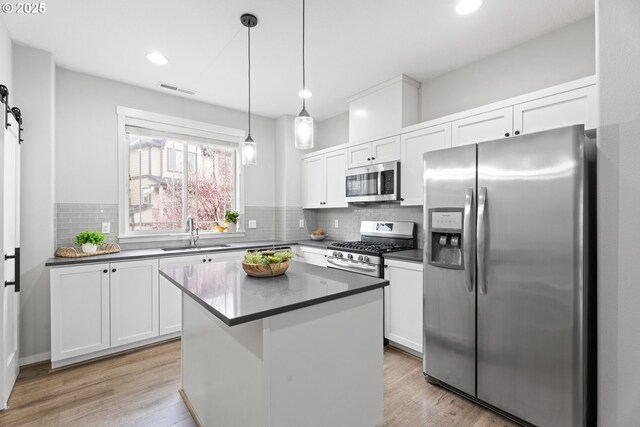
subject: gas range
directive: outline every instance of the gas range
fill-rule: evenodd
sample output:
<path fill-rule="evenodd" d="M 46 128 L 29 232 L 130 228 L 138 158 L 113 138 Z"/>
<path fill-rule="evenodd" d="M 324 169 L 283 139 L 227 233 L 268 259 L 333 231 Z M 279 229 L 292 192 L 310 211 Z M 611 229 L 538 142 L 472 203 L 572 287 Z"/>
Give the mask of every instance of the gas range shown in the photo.
<path fill-rule="evenodd" d="M 327 257 L 328 267 L 378 277 L 383 277 L 383 253 L 416 248 L 416 227 L 414 222 L 386 221 L 362 221 L 360 229 L 361 241 L 334 242 L 327 249 Z"/>

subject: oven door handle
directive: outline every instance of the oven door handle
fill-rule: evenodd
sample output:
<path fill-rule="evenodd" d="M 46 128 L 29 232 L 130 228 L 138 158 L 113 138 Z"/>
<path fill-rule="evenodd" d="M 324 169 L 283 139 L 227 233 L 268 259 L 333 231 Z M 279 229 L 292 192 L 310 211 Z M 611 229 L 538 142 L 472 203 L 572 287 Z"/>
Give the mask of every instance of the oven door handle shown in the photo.
<path fill-rule="evenodd" d="M 331 258 L 327 258 L 327 262 L 334 265 L 341 267 L 349 268 L 353 268 L 365 271 L 375 271 L 378 269 L 375 267 L 350 262 L 340 261 L 338 259 L 329 257 Z"/>

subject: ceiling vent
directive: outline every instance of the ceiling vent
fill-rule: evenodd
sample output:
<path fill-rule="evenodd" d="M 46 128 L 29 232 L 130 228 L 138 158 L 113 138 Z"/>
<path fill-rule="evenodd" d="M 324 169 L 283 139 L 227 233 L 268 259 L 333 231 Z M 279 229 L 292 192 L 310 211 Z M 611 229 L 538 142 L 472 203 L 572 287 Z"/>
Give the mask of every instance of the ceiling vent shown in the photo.
<path fill-rule="evenodd" d="M 171 84 L 162 82 L 158 82 L 157 87 L 163 88 L 164 89 L 178 92 L 190 95 L 195 95 L 196 91 L 191 89 L 183 88 L 176 85 Z"/>

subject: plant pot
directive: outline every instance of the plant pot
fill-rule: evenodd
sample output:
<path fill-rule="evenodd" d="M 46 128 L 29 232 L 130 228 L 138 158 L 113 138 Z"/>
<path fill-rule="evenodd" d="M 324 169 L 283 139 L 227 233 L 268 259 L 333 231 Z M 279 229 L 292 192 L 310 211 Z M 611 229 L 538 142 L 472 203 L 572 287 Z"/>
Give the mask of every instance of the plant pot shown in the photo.
<path fill-rule="evenodd" d="M 236 232 L 237 230 L 237 224 L 235 223 L 230 223 L 226 222 L 225 224 L 227 228 L 227 232 Z"/>
<path fill-rule="evenodd" d="M 242 266 L 244 270 L 249 276 L 256 277 L 270 277 L 279 276 L 285 273 L 289 266 L 289 262 L 285 260 L 285 262 L 273 264 L 266 265 L 258 264 L 248 264 L 243 262 Z"/>
<path fill-rule="evenodd" d="M 95 253 L 97 250 L 97 246 L 93 244 L 89 243 L 84 243 L 81 247 L 83 252 L 89 254 Z"/>

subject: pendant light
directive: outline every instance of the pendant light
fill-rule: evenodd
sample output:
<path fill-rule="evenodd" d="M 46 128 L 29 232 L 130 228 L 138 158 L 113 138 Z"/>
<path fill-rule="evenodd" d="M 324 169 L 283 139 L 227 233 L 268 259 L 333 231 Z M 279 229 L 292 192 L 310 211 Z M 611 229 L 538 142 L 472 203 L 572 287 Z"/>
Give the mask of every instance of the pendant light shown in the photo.
<path fill-rule="evenodd" d="M 243 164 L 248 165 L 257 165 L 257 146 L 251 135 L 251 53 L 250 34 L 251 28 L 256 26 L 258 21 L 254 15 L 250 14 L 243 14 L 241 17 L 241 21 L 244 26 L 247 27 L 248 33 L 248 133 L 243 145 Z"/>
<path fill-rule="evenodd" d="M 313 119 L 308 113 L 306 109 L 306 91 L 305 48 L 305 0 L 303 0 L 302 40 L 303 80 L 302 98 L 303 102 L 301 111 L 294 121 L 295 147 L 299 149 L 308 149 L 313 148 L 314 144 Z"/>

